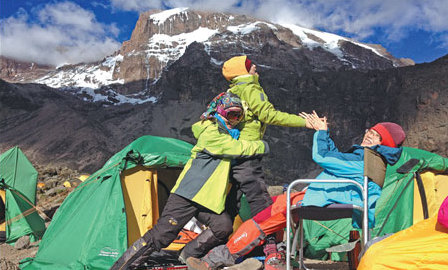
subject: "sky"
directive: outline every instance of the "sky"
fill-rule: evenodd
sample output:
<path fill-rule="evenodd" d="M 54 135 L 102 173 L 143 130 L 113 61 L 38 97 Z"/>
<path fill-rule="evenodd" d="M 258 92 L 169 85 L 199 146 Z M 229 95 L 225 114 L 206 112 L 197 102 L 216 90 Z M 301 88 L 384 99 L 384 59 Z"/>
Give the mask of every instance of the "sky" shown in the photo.
<path fill-rule="evenodd" d="M 396 58 L 410 58 L 417 63 L 430 62 L 448 53 L 448 0 L 230 0 L 55 0 L 49 1 L 37 0 L 0 0 L 0 54 L 19 60 L 59 66 L 65 64 L 70 64 L 100 60 L 119 49 L 123 41 L 129 40 L 140 12 L 155 9 L 162 10 L 179 7 L 188 7 L 198 10 L 217 11 L 249 15 L 276 23 L 291 23 L 344 36 L 366 43 L 382 44 Z"/>

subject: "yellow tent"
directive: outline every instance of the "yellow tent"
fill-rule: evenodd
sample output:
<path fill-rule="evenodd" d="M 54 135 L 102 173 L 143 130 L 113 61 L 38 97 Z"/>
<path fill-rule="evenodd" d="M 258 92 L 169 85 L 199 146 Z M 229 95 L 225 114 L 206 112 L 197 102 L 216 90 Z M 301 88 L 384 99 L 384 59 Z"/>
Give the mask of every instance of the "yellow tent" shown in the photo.
<path fill-rule="evenodd" d="M 5 232 L 6 228 L 5 215 L 5 204 L 6 198 L 5 191 L 0 189 L 0 225 L 0 232 Z"/>
<path fill-rule="evenodd" d="M 439 270 L 448 269 L 448 229 L 437 223 L 437 215 L 433 217 L 419 222 L 407 229 L 399 232 L 371 246 L 363 257 L 359 265 L 358 270 L 392 269 L 397 270 L 401 269 L 406 270 L 420 270 L 424 269 Z"/>
<path fill-rule="evenodd" d="M 446 196 L 448 196 L 448 174 L 439 174 L 432 171 L 428 171 L 421 174 L 421 178 L 426 199 L 428 217 L 431 217 L 437 214 L 439 208 Z M 424 212 L 422 200 L 422 195 L 419 188 L 415 188 L 414 189 L 414 194 L 413 217 L 413 224 L 414 224 L 424 219 Z M 418 187 L 417 180 L 418 179 L 414 179 L 414 186 Z"/>
<path fill-rule="evenodd" d="M 152 169 L 138 166 L 131 169 L 124 171 L 121 177 L 121 181 L 126 211 L 128 228 L 128 244 L 129 246 L 144 234 L 147 230 L 152 228 L 155 224 L 164 205 L 170 193 L 170 190 L 174 185 L 182 169 Z"/>

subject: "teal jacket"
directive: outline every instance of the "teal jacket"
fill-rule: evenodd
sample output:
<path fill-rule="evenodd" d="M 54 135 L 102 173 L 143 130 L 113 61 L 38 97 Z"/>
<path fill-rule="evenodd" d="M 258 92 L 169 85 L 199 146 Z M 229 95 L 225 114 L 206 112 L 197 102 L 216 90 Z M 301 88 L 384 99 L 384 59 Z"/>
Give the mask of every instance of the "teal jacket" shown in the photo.
<path fill-rule="evenodd" d="M 330 137 L 328 131 L 320 130 L 314 134 L 313 149 L 313 160 L 325 170 L 315 178 L 318 179 L 349 179 L 354 180 L 361 184 L 363 183 L 364 163 L 364 147 L 357 145 L 353 145 L 352 149 L 348 152 L 340 152 L 336 147 Z M 346 183 L 311 183 L 306 192 L 303 201 L 303 206 L 324 206 L 335 203 L 346 204 L 353 204 L 363 207 L 361 191 L 355 185 Z M 372 181 L 368 181 L 368 199 L 369 215 L 369 227 L 373 229 L 376 203 L 381 194 L 381 188 Z M 388 164 L 394 165 L 401 156 L 402 148 L 395 148 L 379 145 L 371 147 L 383 156 Z M 360 217 L 355 216 L 353 220 L 353 225 L 359 228 L 360 223 Z"/>
<path fill-rule="evenodd" d="M 191 200 L 209 209 L 218 214 L 224 212 L 226 196 L 230 188 L 229 179 L 231 160 L 237 158 L 246 158 L 266 155 L 269 151 L 269 147 L 264 141 L 256 140 L 258 141 L 235 140 L 229 134 L 227 129 L 219 122 L 211 120 L 206 120 L 195 123 L 192 127 L 193 133 L 198 140 L 191 152 L 192 154 L 190 159 L 185 166 L 171 192 Z"/>

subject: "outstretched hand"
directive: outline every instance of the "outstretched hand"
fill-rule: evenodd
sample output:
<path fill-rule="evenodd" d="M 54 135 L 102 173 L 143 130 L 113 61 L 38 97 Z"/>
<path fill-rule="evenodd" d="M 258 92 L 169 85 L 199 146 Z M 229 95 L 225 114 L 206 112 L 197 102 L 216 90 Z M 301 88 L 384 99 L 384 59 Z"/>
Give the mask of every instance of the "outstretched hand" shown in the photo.
<path fill-rule="evenodd" d="M 306 127 L 311 129 L 320 130 L 328 130 L 327 119 L 326 117 L 320 118 L 319 117 L 315 111 L 313 109 L 313 113 L 311 114 L 310 114 L 303 112 L 299 113 L 299 117 L 300 116 L 306 120 Z"/>
<path fill-rule="evenodd" d="M 305 119 L 305 127 L 309 129 L 314 129 L 314 127 L 311 122 L 311 115 L 307 113 L 303 112 L 299 113 L 299 116 Z"/>

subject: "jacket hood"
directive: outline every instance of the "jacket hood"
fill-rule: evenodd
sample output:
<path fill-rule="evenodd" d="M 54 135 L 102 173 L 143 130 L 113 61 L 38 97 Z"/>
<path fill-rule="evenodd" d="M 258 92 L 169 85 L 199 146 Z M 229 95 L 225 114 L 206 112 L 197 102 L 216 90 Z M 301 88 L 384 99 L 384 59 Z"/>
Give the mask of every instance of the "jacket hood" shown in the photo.
<path fill-rule="evenodd" d="M 249 74 L 246 68 L 245 61 L 246 63 L 247 56 L 243 55 L 245 56 L 239 56 L 233 57 L 225 62 L 222 69 L 222 73 L 226 80 L 230 81 L 236 77 L 239 76 Z"/>
<path fill-rule="evenodd" d="M 390 147 L 382 145 L 378 145 L 371 148 L 375 150 L 379 153 L 385 158 L 387 163 L 391 165 L 394 165 L 400 159 L 401 155 L 403 149 L 400 147 L 398 148 L 394 147 Z"/>

